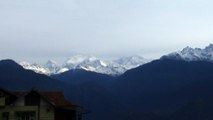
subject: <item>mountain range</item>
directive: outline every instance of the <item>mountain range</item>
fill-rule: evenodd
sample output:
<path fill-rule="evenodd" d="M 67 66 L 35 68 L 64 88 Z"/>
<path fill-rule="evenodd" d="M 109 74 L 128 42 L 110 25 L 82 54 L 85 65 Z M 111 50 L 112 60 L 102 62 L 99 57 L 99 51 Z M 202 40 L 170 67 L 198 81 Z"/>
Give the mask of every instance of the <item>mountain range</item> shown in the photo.
<path fill-rule="evenodd" d="M 86 116 L 90 119 L 99 119 L 105 117 L 103 120 L 114 118 L 119 110 L 120 107 L 119 102 L 111 98 L 115 95 L 108 90 L 108 87 L 112 84 L 116 77 L 111 76 L 94 72 L 88 71 L 82 69 L 70 70 L 63 73 L 59 76 L 53 76 L 51 77 L 43 74 L 39 74 L 31 70 L 24 69 L 24 68 L 14 61 L 9 59 L 7 60 L 0 60 L 0 88 L 13 91 L 25 91 L 34 89 L 35 90 L 44 91 L 48 91 L 52 90 L 54 91 L 58 90 L 63 91 L 66 97 L 75 103 L 79 104 L 86 109 L 93 112 Z M 109 115 L 105 115 L 102 113 L 108 111 Z M 71 75 L 71 81 L 69 74 L 73 75 L 73 78 Z M 102 108 L 104 110 L 98 110 Z M 67 77 L 67 81 L 65 78 Z"/>
<path fill-rule="evenodd" d="M 208 61 L 213 62 L 213 44 L 209 44 L 211 45 L 204 47 L 206 48 L 200 49 L 202 48 L 193 48 L 189 47 L 189 46 L 185 48 L 181 51 L 171 53 L 162 57 L 162 58 L 166 58 L 178 60 L 191 61 Z"/>
<path fill-rule="evenodd" d="M 89 114 L 85 115 L 85 119 L 102 120 L 161 120 L 209 120 L 213 119 L 213 114 L 212 110 L 213 103 L 213 99 L 212 95 L 213 91 L 213 73 L 212 75 L 213 67 L 213 63 L 211 59 L 213 45 L 210 45 L 203 49 L 199 49 L 198 54 L 196 48 L 194 49 L 188 47 L 179 52 L 178 51 L 174 57 L 170 54 L 162 57 L 158 59 L 128 70 L 120 76 L 113 76 L 83 69 L 73 69 L 54 75 L 47 76 L 43 74 L 39 74 L 31 70 L 27 70 L 12 60 L 4 60 L 0 61 L 0 87 L 11 90 L 28 90 L 34 88 L 41 90 L 49 90 L 54 89 L 62 90 L 67 98 L 81 105 L 92 112 Z M 208 55 L 208 59 L 196 59 L 204 57 Z M 198 57 L 199 53 L 203 53 Z M 184 52 L 185 57 L 182 56 Z"/>
<path fill-rule="evenodd" d="M 113 75 L 118 75 L 122 74 L 126 71 L 133 68 L 137 67 L 151 61 L 140 56 L 137 56 L 125 57 L 114 60 L 104 60 L 97 58 L 93 56 L 87 56 L 77 55 L 73 56 L 68 59 L 63 63 L 61 65 L 56 62 L 52 60 L 46 61 L 48 62 L 44 65 L 40 65 L 35 63 L 33 64 L 30 63 L 25 61 L 18 63 L 26 69 L 32 70 L 38 73 L 49 75 L 55 74 L 59 74 L 69 70 L 79 69 L 83 69 L 89 71 L 106 74 Z"/>
<path fill-rule="evenodd" d="M 58 74 L 62 73 L 69 70 L 82 69 L 87 71 L 91 71 L 104 74 L 113 75 L 120 75 L 127 71 L 128 70 L 132 69 L 144 64 L 148 63 L 152 61 L 151 59 L 146 59 L 140 56 L 136 56 L 124 57 L 118 59 L 112 60 L 106 60 L 97 58 L 93 56 L 74 55 L 67 59 L 64 63 L 60 64 L 53 60 L 49 60 L 43 65 L 38 64 L 34 63 L 30 63 L 26 61 L 23 61 L 19 63 L 22 66 L 26 69 L 32 70 L 38 73 L 49 75 Z M 166 58 L 177 60 L 194 61 L 201 61 L 199 60 L 213 62 L 213 44 L 211 44 L 203 49 L 199 48 L 195 48 L 187 47 L 185 48 L 181 51 L 173 52 L 167 55 L 162 56 L 161 59 Z"/>

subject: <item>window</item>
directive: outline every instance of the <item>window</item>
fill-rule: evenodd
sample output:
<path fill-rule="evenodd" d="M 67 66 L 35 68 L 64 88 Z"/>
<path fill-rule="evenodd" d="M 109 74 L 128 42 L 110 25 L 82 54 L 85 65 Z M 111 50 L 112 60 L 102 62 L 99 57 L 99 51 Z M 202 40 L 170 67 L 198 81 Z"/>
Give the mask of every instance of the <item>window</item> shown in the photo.
<path fill-rule="evenodd" d="M 9 112 L 3 112 L 2 115 L 2 120 L 9 120 Z"/>
<path fill-rule="evenodd" d="M 16 112 L 16 119 L 14 120 L 36 120 L 35 113 L 36 112 Z"/>
<path fill-rule="evenodd" d="M 0 97 L 0 106 L 4 106 L 5 104 L 5 97 Z"/>

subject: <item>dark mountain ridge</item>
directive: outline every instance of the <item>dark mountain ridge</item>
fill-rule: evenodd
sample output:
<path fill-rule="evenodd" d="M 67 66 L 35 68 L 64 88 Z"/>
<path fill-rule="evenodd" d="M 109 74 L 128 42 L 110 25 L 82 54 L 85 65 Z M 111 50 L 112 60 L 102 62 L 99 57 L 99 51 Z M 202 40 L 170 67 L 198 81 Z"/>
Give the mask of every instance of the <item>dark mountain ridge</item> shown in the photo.
<path fill-rule="evenodd" d="M 68 83 L 72 85 L 78 85 L 92 82 L 100 85 L 106 88 L 109 88 L 117 78 L 117 76 L 112 76 L 105 74 L 93 72 L 92 71 L 88 71 L 81 69 L 73 69 L 75 70 L 70 70 L 60 74 L 56 74 L 51 76 L 51 77 L 62 81 Z"/>
<path fill-rule="evenodd" d="M 18 65 L 17 63 L 12 60 L 8 60 L 10 59 L 6 60 L 1 60 L 0 63 L 0 86 L 8 89 L 27 90 L 32 89 L 32 88 L 45 90 L 56 89 L 60 89 L 64 88 L 61 86 L 66 86 L 66 84 L 58 80 L 54 79 L 42 74 L 38 74 L 34 72 L 29 70 L 25 70 L 22 66 Z"/>
<path fill-rule="evenodd" d="M 107 75 L 90 72 L 84 71 L 70 71 L 75 77 L 66 80 L 58 80 L 45 75 L 36 73 L 33 71 L 24 69 L 24 68 L 12 60 L 1 60 L 0 63 L 0 88 L 3 88 L 7 90 L 17 91 L 25 91 L 33 89 L 40 90 L 55 90 L 60 90 L 64 92 L 66 98 L 70 99 L 72 101 L 81 105 L 86 109 L 87 109 L 93 112 L 88 115 L 85 116 L 89 118 L 90 119 L 99 119 L 103 118 L 103 120 L 105 119 L 116 118 L 115 114 L 117 110 L 118 111 L 119 107 L 117 107 L 119 103 L 112 99 L 110 98 L 114 95 L 108 91 L 104 86 L 103 88 L 104 83 L 107 83 L 109 77 L 110 79 L 113 78 Z M 68 79 L 70 77 L 69 72 L 63 73 L 67 75 L 68 75 Z M 83 80 L 81 81 L 76 81 L 78 80 Z M 107 112 L 109 114 L 104 114 Z"/>
<path fill-rule="evenodd" d="M 196 118 L 202 119 L 213 118 L 211 110 L 209 106 L 213 105 L 213 82 L 213 63 L 202 61 L 193 61 L 189 62 L 180 60 L 173 60 L 165 58 L 164 59 L 160 59 L 128 71 L 122 75 L 116 78 L 102 74 L 79 70 L 75 71 L 71 71 L 55 76 L 50 77 L 36 73 L 32 71 L 24 69 L 13 61 L 11 60 L 4 60 L 0 61 L 0 86 L 7 89 L 18 90 L 37 88 L 42 90 L 49 89 L 59 89 L 65 92 L 66 97 L 82 105 L 92 111 L 92 113 L 88 115 L 89 119 L 100 119 L 105 120 L 109 119 L 132 120 L 139 119 L 156 120 L 193 120 Z"/>
<path fill-rule="evenodd" d="M 124 74 L 117 80 L 114 88 L 117 94 L 121 95 L 122 102 L 128 106 L 129 110 L 140 111 L 153 111 L 158 112 L 175 110 L 188 102 L 199 99 L 212 99 L 213 85 L 213 73 L 212 75 L 213 68 L 213 64 L 209 62 L 201 61 L 188 62 L 184 61 L 176 60 L 164 59 L 162 60 L 157 60 L 134 69 L 128 71 Z"/>

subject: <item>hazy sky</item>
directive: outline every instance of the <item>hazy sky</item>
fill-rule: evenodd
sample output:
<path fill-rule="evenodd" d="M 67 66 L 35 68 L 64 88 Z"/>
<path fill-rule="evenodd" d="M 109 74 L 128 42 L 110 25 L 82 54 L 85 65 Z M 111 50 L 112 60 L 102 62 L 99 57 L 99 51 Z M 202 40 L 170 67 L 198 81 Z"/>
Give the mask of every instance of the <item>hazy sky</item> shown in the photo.
<path fill-rule="evenodd" d="M 135 55 L 141 55 L 147 58 L 157 58 L 164 54 L 179 50 L 187 46 L 203 48 L 213 41 L 213 0 L 0 0 L 0 59 L 9 58 L 20 60 L 41 60 L 67 58 L 72 55 L 76 54 L 91 55 L 102 57 L 115 57 Z"/>

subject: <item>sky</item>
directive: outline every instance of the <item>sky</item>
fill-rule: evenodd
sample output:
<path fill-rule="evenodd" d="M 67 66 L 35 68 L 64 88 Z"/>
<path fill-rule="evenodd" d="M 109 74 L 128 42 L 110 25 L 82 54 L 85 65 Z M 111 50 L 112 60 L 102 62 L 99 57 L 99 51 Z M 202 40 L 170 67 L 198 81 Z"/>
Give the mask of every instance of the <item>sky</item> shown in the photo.
<path fill-rule="evenodd" d="M 9 58 L 17 60 L 40 61 L 44 61 L 50 59 L 58 60 L 67 58 L 73 55 L 79 54 L 84 55 L 92 55 L 100 57 L 110 58 L 136 55 L 140 55 L 146 58 L 158 58 L 163 55 L 172 52 L 180 50 L 187 46 L 203 48 L 211 43 L 213 39 L 213 0 L 0 0 L 0 59 L 4 59 Z"/>

